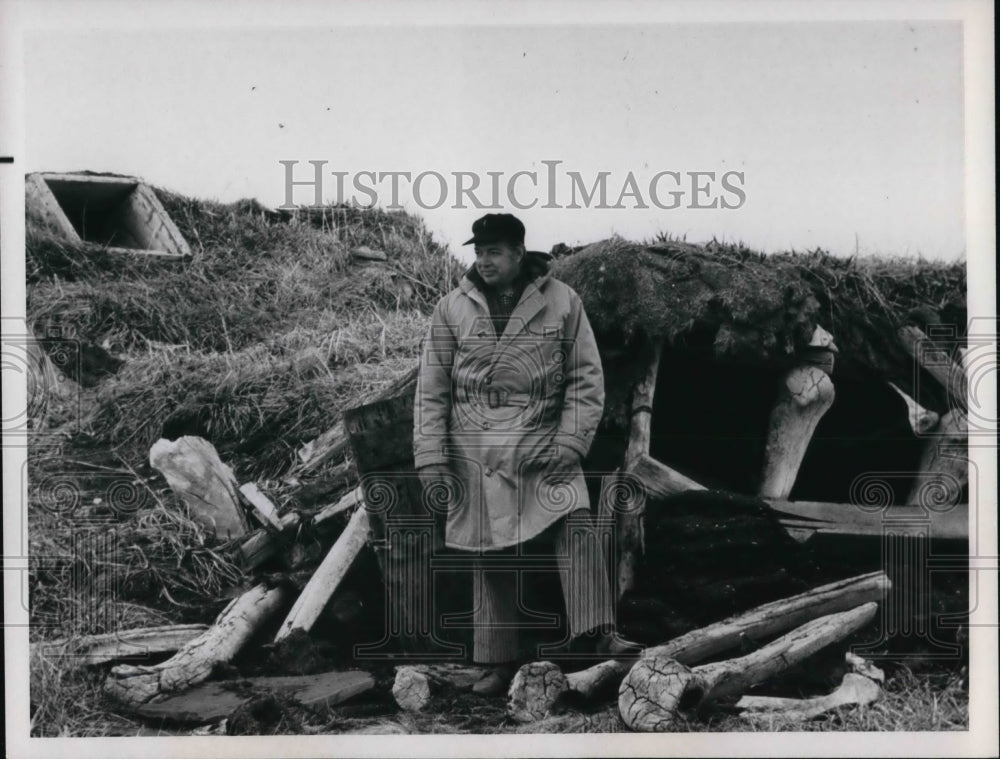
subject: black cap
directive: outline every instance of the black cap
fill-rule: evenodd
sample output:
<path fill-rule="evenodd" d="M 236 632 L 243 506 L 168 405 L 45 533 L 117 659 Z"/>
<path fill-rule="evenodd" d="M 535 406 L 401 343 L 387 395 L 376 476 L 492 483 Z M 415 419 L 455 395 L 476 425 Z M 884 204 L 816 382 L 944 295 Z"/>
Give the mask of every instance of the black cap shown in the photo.
<path fill-rule="evenodd" d="M 463 245 L 474 244 L 485 244 L 499 242 L 506 242 L 516 245 L 524 244 L 525 228 L 522 222 L 511 214 L 502 213 L 500 214 L 488 214 L 475 221 L 472 226 L 473 237 L 466 241 Z"/>

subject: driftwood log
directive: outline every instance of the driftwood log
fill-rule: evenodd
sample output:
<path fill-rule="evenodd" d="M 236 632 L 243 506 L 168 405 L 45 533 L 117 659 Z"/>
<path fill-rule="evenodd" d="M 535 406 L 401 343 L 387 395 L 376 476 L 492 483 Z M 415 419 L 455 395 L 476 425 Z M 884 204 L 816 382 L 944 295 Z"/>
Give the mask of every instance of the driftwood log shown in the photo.
<path fill-rule="evenodd" d="M 670 731 L 685 714 L 695 714 L 721 699 L 736 696 L 799 663 L 827 646 L 844 639 L 870 622 L 875 616 L 879 604 L 871 602 L 851 610 L 821 617 L 811 621 L 746 656 L 690 668 L 669 656 L 655 653 L 646 655 L 636 663 L 622 682 L 619 691 L 619 708 L 622 719 L 631 730 L 644 732 Z"/>
<path fill-rule="evenodd" d="M 898 335 L 904 347 L 917 363 L 946 390 L 954 407 L 963 412 L 968 412 L 967 396 L 968 392 L 968 382 L 964 366 L 964 356 L 961 363 L 954 362 L 951 355 L 940 346 L 934 339 L 930 338 L 920 329 L 911 325 L 898 329 Z"/>
<path fill-rule="evenodd" d="M 784 378 L 779 387 L 779 395 L 770 415 L 765 452 L 765 459 L 759 492 L 763 498 L 785 499 L 790 494 L 809 443 L 820 420 L 833 403 L 835 393 L 833 384 L 828 374 L 821 368 L 809 364 L 793 368 Z"/>
<path fill-rule="evenodd" d="M 923 449 L 917 475 L 907 501 L 908 505 L 928 507 L 933 511 L 956 504 L 960 501 L 963 489 L 968 485 L 968 427 L 966 414 L 955 408 L 941 417 L 939 424 L 928 436 Z"/>
<path fill-rule="evenodd" d="M 842 683 L 832 692 L 823 696 L 801 699 L 764 696 L 744 696 L 734 705 L 743 712 L 741 716 L 748 718 L 773 718 L 778 717 L 786 721 L 805 721 L 837 708 L 849 705 L 857 705 L 870 703 L 880 698 L 883 692 L 877 682 L 860 674 L 850 672 L 845 674 Z"/>
<path fill-rule="evenodd" d="M 452 691 L 462 692 L 470 690 L 475 682 L 487 674 L 489 668 L 442 663 L 444 664 L 431 664 L 407 665 L 397 667 L 392 692 L 394 699 L 399 707 L 407 711 L 421 711 L 431 704 L 435 696 Z"/>
<path fill-rule="evenodd" d="M 294 630 L 302 630 L 307 633 L 318 618 L 368 539 L 370 528 L 367 510 L 359 507 L 352 516 L 347 525 L 309 581 L 281 626 L 275 638 L 275 642 L 282 640 Z"/>
<path fill-rule="evenodd" d="M 271 617 L 285 602 L 288 593 L 281 587 L 269 588 L 261 583 L 234 600 L 221 613 L 213 626 L 191 641 L 167 661 L 153 666 L 120 665 L 113 668 L 104 685 L 104 692 L 125 704 L 141 704 L 163 699 L 167 695 L 187 689 L 207 679 L 217 664 L 230 661 L 267 619 Z"/>
<path fill-rule="evenodd" d="M 867 602 L 882 601 L 889 591 L 891 584 L 885 572 L 875 572 L 821 586 L 801 594 L 767 604 L 703 628 L 691 631 L 663 645 L 646 649 L 642 658 L 653 656 L 665 657 L 690 665 L 745 644 L 764 639 L 822 616 L 854 608 Z M 618 684 L 632 668 L 634 660 L 608 660 L 577 672 L 564 675 L 556 664 L 549 662 L 534 662 L 521 667 L 512 681 L 508 695 L 509 714 L 515 721 L 526 722 L 543 719 L 568 691 L 588 702 Z"/>
<path fill-rule="evenodd" d="M 70 660 L 79 665 L 97 665 L 128 658 L 173 653 L 207 631 L 208 627 L 202 624 L 182 624 L 125 630 L 112 633 L 84 636 L 76 638 L 39 642 L 33 647 L 46 657 L 58 657 Z"/>
<path fill-rule="evenodd" d="M 647 347 L 646 373 L 635 383 L 631 405 L 631 427 L 625 458 L 626 470 L 630 469 L 643 457 L 649 455 L 652 418 L 652 407 L 662 349 L 661 342 L 653 341 Z M 620 599 L 625 592 L 633 587 L 637 561 L 643 550 L 643 537 L 642 533 L 644 501 L 643 493 L 636 493 L 625 506 L 616 512 L 616 535 L 619 557 L 616 569 L 616 596 Z"/>
<path fill-rule="evenodd" d="M 248 527 L 245 515 L 238 501 L 236 479 L 231 469 L 221 461 L 214 447 L 207 440 L 192 436 L 184 436 L 174 441 L 160 439 L 150 449 L 149 458 L 150 464 L 163 474 L 168 484 L 187 506 L 191 519 L 223 538 L 235 538 L 247 533 Z"/>

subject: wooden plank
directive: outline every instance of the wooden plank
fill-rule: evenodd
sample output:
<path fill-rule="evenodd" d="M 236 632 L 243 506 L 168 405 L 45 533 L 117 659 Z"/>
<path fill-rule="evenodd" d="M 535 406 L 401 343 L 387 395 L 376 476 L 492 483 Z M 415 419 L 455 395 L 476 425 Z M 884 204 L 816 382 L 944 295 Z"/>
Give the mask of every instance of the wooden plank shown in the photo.
<path fill-rule="evenodd" d="M 369 673 L 358 670 L 348 670 L 301 676 L 261 677 L 208 683 L 158 702 L 135 707 L 132 711 L 141 717 L 177 723 L 201 724 L 220 720 L 229 716 L 239 707 L 258 695 L 273 694 L 291 698 L 305 707 L 331 707 L 375 688 L 375 681 Z"/>
<path fill-rule="evenodd" d="M 808 530 L 815 534 L 850 536 L 877 536 L 885 534 L 920 536 L 929 533 L 932 538 L 967 540 L 969 536 L 969 504 L 960 504 L 950 507 L 945 511 L 935 511 L 918 506 L 890 506 L 877 511 L 867 510 L 860 506 L 853 504 L 795 501 L 767 501 L 768 506 L 773 510 L 779 521 L 787 529 Z"/>
<path fill-rule="evenodd" d="M 277 534 L 270 527 L 261 527 L 252 533 L 239 544 L 236 550 L 236 556 L 243 570 L 252 570 L 269 559 L 277 553 L 280 548 L 288 543 L 294 535 L 300 523 L 300 515 L 296 512 L 291 512 L 281 517 L 281 529 Z"/>
<path fill-rule="evenodd" d="M 260 491 L 256 484 L 251 482 L 240 486 L 239 491 L 260 517 L 264 524 L 269 525 L 279 531 L 282 529 L 282 523 L 275 506 L 267 497 L 264 493 Z"/>
<path fill-rule="evenodd" d="M 127 658 L 146 656 L 175 652 L 205 632 L 209 628 L 202 624 L 183 624 L 132 629 L 103 634 L 35 643 L 33 647 L 47 657 L 57 657 L 69 659 L 80 665 L 96 665 Z"/>
<path fill-rule="evenodd" d="M 648 453 L 635 460 L 628 470 L 628 473 L 639 479 L 644 485 L 647 497 L 661 498 L 692 490 L 706 490 L 705 486 L 700 484 L 653 458 Z"/>
<path fill-rule="evenodd" d="M 309 631 L 320 615 L 365 544 L 370 533 L 368 513 L 365 509 L 358 509 L 332 547 L 305 587 L 281 626 L 275 638 L 275 642 L 282 640 L 295 630 Z"/>

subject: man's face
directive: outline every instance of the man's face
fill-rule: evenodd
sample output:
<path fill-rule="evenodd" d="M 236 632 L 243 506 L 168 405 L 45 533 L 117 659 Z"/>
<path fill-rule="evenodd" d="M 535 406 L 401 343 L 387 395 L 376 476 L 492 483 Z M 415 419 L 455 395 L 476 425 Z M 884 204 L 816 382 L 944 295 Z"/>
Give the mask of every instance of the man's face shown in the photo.
<path fill-rule="evenodd" d="M 512 284 L 518 275 L 525 250 L 523 245 L 512 245 L 506 242 L 494 242 L 496 243 L 476 244 L 475 249 L 477 270 L 486 284 L 495 287 L 504 287 Z"/>

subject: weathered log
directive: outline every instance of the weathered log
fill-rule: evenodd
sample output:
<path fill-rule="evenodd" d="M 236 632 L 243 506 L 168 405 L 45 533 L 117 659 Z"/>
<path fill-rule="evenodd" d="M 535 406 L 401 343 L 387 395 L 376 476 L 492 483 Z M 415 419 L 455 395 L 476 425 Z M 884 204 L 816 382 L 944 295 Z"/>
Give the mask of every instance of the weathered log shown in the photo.
<path fill-rule="evenodd" d="M 525 723 L 536 721 L 548 716 L 550 708 L 568 688 L 567 680 L 559 666 L 552 662 L 542 661 L 528 663 L 519 668 L 511 682 L 508 693 L 507 708 L 507 715 L 516 722 Z"/>
<path fill-rule="evenodd" d="M 875 616 L 879 604 L 871 602 L 851 610 L 821 617 L 811 621 L 746 656 L 690 668 L 671 657 L 660 654 L 646 655 L 636 663 L 622 682 L 619 691 L 619 710 L 625 724 L 634 731 L 658 732 L 671 730 L 681 715 L 697 713 L 720 699 L 736 696 L 799 663 L 827 646 L 847 637 L 869 623 Z"/>
<path fill-rule="evenodd" d="M 735 704 L 736 708 L 741 710 L 744 718 L 779 718 L 785 721 L 805 721 L 842 706 L 868 704 L 880 698 L 883 692 L 876 682 L 862 675 L 850 672 L 845 674 L 841 685 L 827 695 L 802 699 L 761 696 L 744 696 Z"/>
<path fill-rule="evenodd" d="M 907 500 L 907 505 L 929 507 L 929 513 L 959 502 L 964 488 L 968 483 L 968 456 L 967 451 L 968 427 L 966 414 L 956 408 L 942 416 L 938 426 L 927 438 L 921 457 L 918 472 Z"/>
<path fill-rule="evenodd" d="M 884 572 L 873 572 L 827 584 L 798 595 L 772 602 L 706 627 L 688 632 L 663 645 L 646 649 L 641 656 L 668 657 L 686 665 L 693 664 L 742 645 L 764 639 L 822 616 L 855 608 L 864 603 L 883 600 L 892 585 Z M 633 660 L 608 660 L 583 670 L 565 675 L 562 690 L 547 685 L 545 678 L 557 686 L 560 681 L 551 673 L 554 663 L 534 663 L 521 667 L 511 684 L 509 698 L 518 704 L 519 714 L 524 715 L 547 715 L 565 691 L 572 691 L 588 701 L 622 679 L 632 667 Z"/>
<path fill-rule="evenodd" d="M 267 619 L 282 606 L 288 594 L 282 587 L 268 588 L 261 583 L 234 600 L 221 613 L 212 627 L 186 645 L 168 661 L 152 666 L 118 665 L 112 669 L 104 684 L 104 692 L 125 704 L 141 704 L 163 699 L 168 695 L 191 687 L 207 679 L 216 665 L 230 661 Z"/>
<path fill-rule="evenodd" d="M 87 665 L 92 666 L 127 658 L 156 655 L 175 652 L 205 632 L 209 628 L 202 624 L 183 624 L 133 629 L 104 634 L 83 636 L 76 638 L 39 642 L 32 646 L 45 656 L 65 658 L 80 666 Z"/>
<path fill-rule="evenodd" d="M 625 458 L 626 469 L 631 469 L 638 460 L 649 455 L 653 402 L 663 345 L 656 339 L 647 344 L 646 357 L 646 371 L 635 383 L 632 396 L 630 433 Z M 616 512 L 616 535 L 619 557 L 616 572 L 616 596 L 619 600 L 625 592 L 633 587 L 637 562 L 643 551 L 644 542 L 642 532 L 644 503 L 640 494 L 636 494 L 634 502 Z"/>
<path fill-rule="evenodd" d="M 392 693 L 397 704 L 406 711 L 421 711 L 431 704 L 435 696 L 451 691 L 461 692 L 470 690 L 474 684 L 490 671 L 485 667 L 445 664 L 425 664 L 397 666 Z"/>
<path fill-rule="evenodd" d="M 299 629 L 308 632 L 318 618 L 368 539 L 370 528 L 367 510 L 360 507 L 352 516 L 347 525 L 302 592 L 284 621 L 275 638 L 275 642 L 280 641 L 294 630 Z"/>
<path fill-rule="evenodd" d="M 961 363 L 955 363 L 950 355 L 920 329 L 910 324 L 899 329 L 897 333 L 906 351 L 917 361 L 918 365 L 937 381 L 945 389 L 957 409 L 967 413 L 968 381 L 964 367 L 964 356 Z"/>
<path fill-rule="evenodd" d="M 820 419 L 833 403 L 835 393 L 833 384 L 828 374 L 818 367 L 809 365 L 794 368 L 786 375 L 780 385 L 778 398 L 771 412 L 765 451 L 765 459 L 759 492 L 762 497 L 784 499 L 790 494 L 810 440 Z"/>
<path fill-rule="evenodd" d="M 260 517 L 263 523 L 270 526 L 279 531 L 282 529 L 282 523 L 276 507 L 264 493 L 260 491 L 255 483 L 247 483 L 239 487 L 239 491 Z"/>
<path fill-rule="evenodd" d="M 281 529 L 277 533 L 270 528 L 264 527 L 258 529 L 240 543 L 236 551 L 236 557 L 241 567 L 248 571 L 253 569 L 272 557 L 288 539 L 300 525 L 301 518 L 297 512 L 290 512 L 281 518 Z"/>
<path fill-rule="evenodd" d="M 232 470 L 221 461 L 214 447 L 207 441 L 198 437 L 184 436 L 175 441 L 160 439 L 151 447 L 149 456 L 150 464 L 164 475 L 167 482 L 188 508 L 192 519 L 223 538 L 234 538 L 245 534 L 248 529 L 246 518 L 237 498 L 237 482 Z"/>
<path fill-rule="evenodd" d="M 889 386 L 901 396 L 907 405 L 909 422 L 915 434 L 920 435 L 924 435 L 937 426 L 940 416 L 935 412 L 925 408 L 896 385 L 890 381 Z"/>
<path fill-rule="evenodd" d="M 141 717 L 177 723 L 203 724 L 227 718 L 240 707 L 259 695 L 272 694 L 289 698 L 306 707 L 331 707 L 374 688 L 376 683 L 370 674 L 356 669 L 298 676 L 261 677 L 207 683 L 156 703 L 138 705 L 131 710 Z"/>
<path fill-rule="evenodd" d="M 339 420 L 333 427 L 299 449 L 298 454 L 299 462 L 293 474 L 303 474 L 315 470 L 326 461 L 338 459 L 344 455 L 348 446 L 348 439 L 343 420 Z M 390 398 L 410 392 L 415 392 L 416 382 L 419 366 L 414 366 L 412 369 L 386 387 L 368 396 L 358 405 L 362 405 L 382 399 Z"/>

